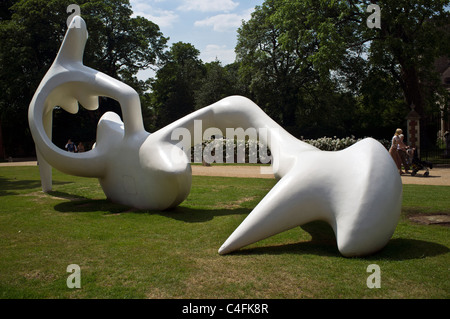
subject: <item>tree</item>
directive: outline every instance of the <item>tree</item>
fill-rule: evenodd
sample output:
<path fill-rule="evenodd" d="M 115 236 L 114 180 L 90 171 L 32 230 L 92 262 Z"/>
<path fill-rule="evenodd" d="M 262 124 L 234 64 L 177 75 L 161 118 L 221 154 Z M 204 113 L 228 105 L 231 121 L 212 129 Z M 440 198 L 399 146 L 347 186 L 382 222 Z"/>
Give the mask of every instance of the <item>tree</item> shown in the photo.
<path fill-rule="evenodd" d="M 206 75 L 201 80 L 199 89 L 195 91 L 195 97 L 196 109 L 198 109 L 216 102 L 230 95 L 245 95 L 246 91 L 239 81 L 239 77 L 237 72 L 238 68 L 238 64 L 230 64 L 224 67 L 222 66 L 220 61 L 216 60 L 205 64 L 205 69 Z"/>
<path fill-rule="evenodd" d="M 310 58 L 316 68 L 325 71 L 339 69 L 349 52 L 367 52 L 367 57 L 371 67 L 381 68 L 392 76 L 399 84 L 405 99 L 405 112 L 409 111 L 409 106 L 414 103 L 417 111 L 423 115 L 425 109 L 434 107 L 435 101 L 434 92 L 439 89 L 433 67 L 434 60 L 450 51 L 450 34 L 443 29 L 450 22 L 450 14 L 446 8 L 450 2 L 446 0 L 429 0 L 425 1 L 413 0 L 387 0 L 375 1 L 381 9 L 381 28 L 368 28 L 366 21 L 369 15 L 366 11 L 371 1 L 361 1 L 343 0 L 330 2 L 305 0 L 301 1 L 284 0 L 275 2 L 279 3 L 278 12 L 274 19 L 276 26 L 282 31 L 281 42 L 284 49 L 289 49 L 298 41 L 316 44 L 316 48 Z M 299 61 L 305 61 L 301 56 Z"/>
<path fill-rule="evenodd" d="M 27 114 L 28 105 L 39 83 L 55 58 L 67 27 L 66 21 L 69 15 L 66 10 L 71 1 L 65 0 L 9 0 L 7 9 L 1 6 L 0 39 L 2 45 L 0 49 L 0 100 L 1 122 L 8 154 L 32 153 L 34 148 L 28 129 Z M 140 93 L 148 88 L 148 84 L 135 78 L 137 71 L 155 64 L 165 48 L 167 40 L 159 30 L 157 25 L 141 17 L 131 18 L 132 10 L 128 0 L 77 0 L 81 10 L 81 15 L 86 21 L 89 33 L 89 38 L 85 49 L 84 64 L 126 82 Z M 94 128 L 100 115 L 107 109 L 112 107 L 119 112 L 117 105 L 109 99 L 101 99 L 99 112 L 79 112 L 76 122 L 90 121 Z M 73 117 L 69 118 L 63 110 L 55 110 L 55 130 L 65 131 L 69 123 L 76 127 Z M 59 141 L 54 141 L 57 145 L 64 142 L 65 136 Z M 20 130 L 16 127 L 27 128 Z M 60 137 L 56 133 L 54 138 Z"/>
<path fill-rule="evenodd" d="M 436 105 L 436 99 L 435 92 L 440 90 L 441 86 L 434 68 L 434 63 L 437 58 L 450 52 L 450 34 L 443 29 L 445 25 L 450 25 L 450 14 L 445 8 L 450 2 L 446 0 L 442 1 L 379 1 L 382 8 L 382 27 L 372 44 L 370 48 L 370 57 L 375 65 L 383 65 L 385 71 L 390 72 L 398 82 L 403 92 L 407 108 L 414 104 L 415 110 L 421 115 L 434 109 Z"/>
<path fill-rule="evenodd" d="M 366 21 L 370 14 L 366 10 L 371 2 L 346 0 L 328 1 L 300 0 L 266 0 L 252 15 L 251 19 L 240 27 L 236 52 L 241 65 L 240 71 L 250 84 L 251 92 L 268 113 L 285 126 L 300 125 L 312 132 L 314 126 L 320 126 L 324 130 L 315 130 L 325 132 L 327 127 L 336 127 L 336 132 L 343 132 L 344 127 L 361 132 L 373 132 L 374 125 L 367 116 L 375 116 L 378 123 L 383 123 L 387 116 L 393 116 L 388 121 L 403 121 L 411 104 L 415 104 L 417 112 L 423 112 L 436 106 L 436 93 L 439 89 L 433 66 L 434 60 L 442 54 L 449 52 L 449 34 L 443 27 L 449 23 L 448 0 L 431 1 L 389 0 L 376 1 L 381 8 L 381 29 L 369 27 Z M 355 122 L 360 125 L 350 125 Z"/>
<path fill-rule="evenodd" d="M 299 90 L 314 76 L 309 62 L 299 63 L 299 55 L 307 54 L 313 49 L 309 45 L 303 46 L 303 42 L 286 49 L 281 46 L 281 34 L 287 29 L 281 28 L 273 23 L 273 16 L 278 13 L 279 1 L 265 1 L 263 5 L 257 8 L 248 22 L 244 22 L 238 32 L 238 42 L 236 47 L 237 59 L 240 64 L 240 74 L 248 84 L 253 98 L 269 115 L 287 128 L 295 126 L 296 108 L 298 104 Z"/>
<path fill-rule="evenodd" d="M 163 66 L 157 71 L 155 80 L 151 84 L 152 91 L 151 95 L 152 99 L 152 105 L 156 113 L 157 123 L 155 123 L 155 128 L 160 128 L 194 111 L 195 109 L 195 92 L 200 85 L 201 80 L 205 73 L 203 64 L 199 57 L 200 52 L 190 43 L 177 42 L 172 45 L 163 62 Z"/>
<path fill-rule="evenodd" d="M 266 0 L 261 7 L 257 7 L 250 20 L 242 25 L 238 32 L 237 57 L 241 65 L 240 70 L 241 75 L 249 84 L 252 97 L 268 114 L 292 133 L 298 136 L 308 133 L 314 136 L 329 133 L 331 127 L 344 126 L 336 120 L 349 121 L 341 110 L 353 102 L 351 96 L 340 95 L 338 86 L 329 71 L 334 62 L 325 56 L 326 52 L 321 51 L 323 35 L 309 29 L 308 24 L 313 23 L 313 14 L 322 14 L 317 19 L 326 19 L 331 13 L 316 11 L 320 9 L 316 2 L 304 1 L 304 10 L 297 10 L 295 14 L 297 20 L 293 21 L 291 15 L 283 11 L 286 2 L 277 0 Z M 328 63 L 319 62 L 319 56 Z M 336 32 L 335 38 L 339 38 L 339 32 Z M 338 133 L 345 134 L 340 128 Z"/>

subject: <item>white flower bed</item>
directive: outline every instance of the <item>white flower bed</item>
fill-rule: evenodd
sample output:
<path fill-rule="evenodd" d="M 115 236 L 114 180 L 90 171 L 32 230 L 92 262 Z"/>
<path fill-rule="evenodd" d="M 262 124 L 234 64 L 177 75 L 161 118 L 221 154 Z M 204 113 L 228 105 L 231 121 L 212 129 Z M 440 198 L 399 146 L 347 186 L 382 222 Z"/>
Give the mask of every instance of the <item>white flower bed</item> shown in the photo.
<path fill-rule="evenodd" d="M 209 163 L 214 161 L 213 159 L 216 151 L 222 152 L 223 156 L 223 163 L 269 163 L 271 155 L 269 149 L 257 141 L 253 140 L 236 140 L 219 138 L 202 142 L 203 158 Z M 353 136 L 342 138 L 335 137 L 323 137 L 316 139 L 305 139 L 301 138 L 301 140 L 316 147 L 321 150 L 326 151 L 337 151 L 342 150 L 363 139 L 359 138 L 357 139 Z M 387 150 L 390 145 L 390 140 L 378 140 Z"/>
<path fill-rule="evenodd" d="M 337 138 L 335 135 L 333 138 L 329 137 L 324 137 L 316 139 L 301 139 L 305 142 L 325 151 L 337 151 L 342 150 L 354 144 L 363 139 L 361 138 L 357 139 L 353 136 L 342 138 Z M 388 149 L 390 145 L 390 141 L 385 139 L 381 140 L 377 140 L 387 149 Z"/>

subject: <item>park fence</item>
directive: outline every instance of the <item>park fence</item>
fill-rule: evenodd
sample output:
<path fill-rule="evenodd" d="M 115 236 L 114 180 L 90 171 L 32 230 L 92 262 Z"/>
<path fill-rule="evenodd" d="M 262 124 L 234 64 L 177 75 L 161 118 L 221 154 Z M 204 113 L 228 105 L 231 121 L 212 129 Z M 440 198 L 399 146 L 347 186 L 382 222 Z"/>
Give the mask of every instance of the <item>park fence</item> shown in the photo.
<path fill-rule="evenodd" d="M 420 156 L 422 160 L 425 160 L 437 165 L 450 165 L 450 144 L 449 121 L 449 112 L 439 112 L 424 116 L 420 120 Z"/>

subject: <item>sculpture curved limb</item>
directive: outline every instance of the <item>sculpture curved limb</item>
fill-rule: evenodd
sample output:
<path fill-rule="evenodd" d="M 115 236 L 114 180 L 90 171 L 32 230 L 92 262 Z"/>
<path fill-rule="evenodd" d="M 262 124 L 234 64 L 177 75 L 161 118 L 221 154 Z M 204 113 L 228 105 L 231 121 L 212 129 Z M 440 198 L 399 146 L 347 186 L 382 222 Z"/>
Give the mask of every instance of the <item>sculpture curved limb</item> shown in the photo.
<path fill-rule="evenodd" d="M 228 253 L 282 231 L 317 219 L 326 221 L 334 228 L 339 250 L 345 257 L 369 254 L 383 247 L 393 234 L 400 214 L 402 186 L 400 177 L 389 154 L 380 143 L 372 139 L 366 139 L 345 150 L 337 152 L 324 152 L 295 138 L 264 113 L 255 103 L 243 97 L 231 96 L 190 114 L 160 130 L 151 134 L 144 130 L 138 94 L 133 89 L 117 80 L 83 65 L 82 56 L 87 36 L 86 25 L 80 17 L 74 17 L 57 57 L 42 81 L 31 102 L 28 114 L 31 132 L 35 141 L 40 167 L 43 191 L 51 190 L 51 166 L 69 174 L 98 178 L 107 197 L 116 202 L 141 209 L 163 210 L 178 205 L 189 195 L 191 183 L 191 172 L 189 160 L 172 135 L 175 129 L 182 128 L 190 132 L 191 137 L 195 136 L 195 120 L 201 120 L 204 127 L 214 127 L 223 131 L 233 127 L 266 129 L 268 136 L 258 136 L 271 150 L 274 173 L 280 180 L 218 250 L 220 254 Z M 96 109 L 98 96 L 107 96 L 115 99 L 122 105 L 123 123 L 118 115 L 110 112 L 104 114 L 98 124 L 96 148 L 85 153 L 74 154 L 59 150 L 51 141 L 52 109 L 57 105 L 74 114 L 78 109 L 78 100 L 87 109 Z"/>
<path fill-rule="evenodd" d="M 393 163 L 383 146 L 373 139 L 366 139 L 342 151 L 336 152 L 310 151 L 302 153 L 290 172 L 283 177 L 255 208 L 219 249 L 219 254 L 225 254 L 281 232 L 317 220 L 323 220 L 330 224 L 334 231 L 340 253 L 345 256 L 359 256 L 374 253 L 385 246 L 395 231 L 401 209 L 402 187 L 401 181 Z"/>

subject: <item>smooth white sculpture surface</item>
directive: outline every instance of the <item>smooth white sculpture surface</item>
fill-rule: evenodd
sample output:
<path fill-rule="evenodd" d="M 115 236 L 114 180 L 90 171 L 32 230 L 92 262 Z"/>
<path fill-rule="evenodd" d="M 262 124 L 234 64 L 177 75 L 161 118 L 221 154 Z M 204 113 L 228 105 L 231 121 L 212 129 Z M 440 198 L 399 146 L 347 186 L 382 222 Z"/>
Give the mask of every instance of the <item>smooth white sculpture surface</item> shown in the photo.
<path fill-rule="evenodd" d="M 373 139 L 366 139 L 342 151 L 336 152 L 327 152 L 315 150 L 292 153 L 295 157 L 292 167 L 254 209 L 219 249 L 219 253 L 224 254 L 289 229 L 317 220 L 323 220 L 330 224 L 334 231 L 340 253 L 345 256 L 358 256 L 373 253 L 384 247 L 394 232 L 398 221 L 401 208 L 402 186 L 399 175 L 383 146 Z"/>
<path fill-rule="evenodd" d="M 76 15 L 72 21 L 56 58 L 37 90 L 29 107 L 29 124 L 36 146 L 42 183 L 44 192 L 51 190 L 51 166 L 68 174 L 89 177 L 97 177 L 107 197 L 113 201 L 138 208 L 163 210 L 177 205 L 184 200 L 190 191 L 191 181 L 191 173 L 190 164 L 182 151 L 174 143 L 162 141 L 157 134 L 150 134 L 144 130 L 139 97 L 131 87 L 111 77 L 83 65 L 82 60 L 85 44 L 88 36 L 84 20 Z M 68 153 L 55 146 L 51 141 L 52 111 L 55 106 L 59 106 L 69 112 L 74 113 L 78 112 L 78 100 L 85 109 L 93 110 L 98 107 L 98 96 L 105 96 L 117 100 L 121 106 L 123 122 L 116 113 L 108 112 L 100 119 L 97 131 L 96 147 L 92 150 L 82 153 Z M 175 161 L 167 160 L 167 154 L 178 154 Z"/>
<path fill-rule="evenodd" d="M 218 250 L 220 254 L 225 254 L 278 233 L 314 220 L 323 220 L 329 223 L 335 231 L 339 251 L 345 256 L 369 255 L 385 246 L 395 230 L 400 213 L 402 196 L 402 183 L 394 163 L 389 154 L 379 142 L 368 138 L 340 152 L 324 152 L 295 138 L 264 113 L 257 105 L 244 97 L 232 96 L 192 113 L 152 134 L 146 132 L 143 126 L 139 97 L 133 89 L 119 81 L 82 64 L 82 57 L 87 37 L 86 24 L 78 15 L 72 21 L 56 59 L 38 88 L 29 107 L 29 123 L 36 147 L 43 190 L 48 192 L 52 186 L 51 167 L 72 175 L 98 178 L 107 197 L 112 201 L 141 209 L 163 210 L 178 205 L 188 196 L 191 185 L 191 174 L 190 161 L 179 145 L 179 139 L 174 138 L 174 133 L 181 128 L 191 133 L 191 139 L 196 135 L 194 121 L 201 120 L 204 128 L 213 127 L 224 132 L 228 128 L 239 127 L 244 129 L 255 128 L 269 132 L 259 136 L 261 142 L 271 148 L 273 173 L 280 180 Z M 110 112 L 104 114 L 98 123 L 96 148 L 84 153 L 69 153 L 58 148 L 51 141 L 52 111 L 55 106 L 59 106 L 72 113 L 77 113 L 78 103 L 90 110 L 98 108 L 98 96 L 106 96 L 117 100 L 121 104 L 123 123 L 117 114 Z"/>

